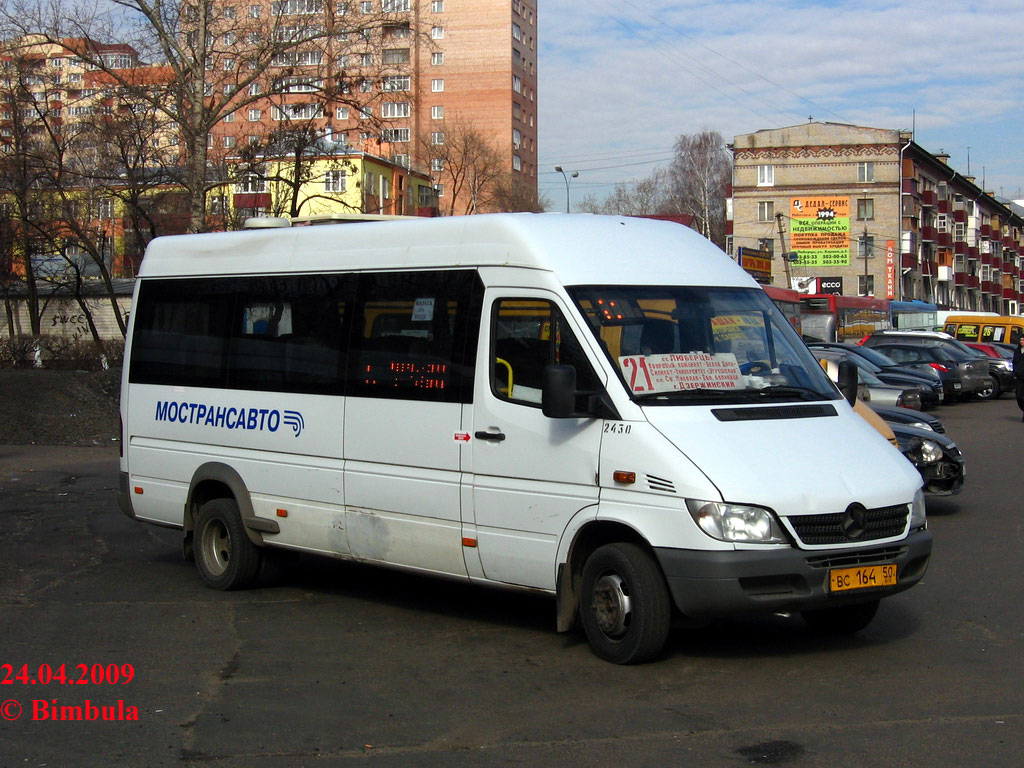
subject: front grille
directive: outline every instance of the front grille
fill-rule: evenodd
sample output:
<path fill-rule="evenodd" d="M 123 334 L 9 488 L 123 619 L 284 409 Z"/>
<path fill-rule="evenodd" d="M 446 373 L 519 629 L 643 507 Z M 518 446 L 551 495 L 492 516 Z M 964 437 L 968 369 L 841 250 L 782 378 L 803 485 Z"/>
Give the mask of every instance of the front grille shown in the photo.
<path fill-rule="evenodd" d="M 810 567 L 819 568 L 853 567 L 894 562 L 905 556 L 907 551 L 907 547 L 895 546 L 865 551 L 861 550 L 841 553 L 832 553 L 825 555 L 808 557 L 806 561 Z"/>
<path fill-rule="evenodd" d="M 862 532 L 856 536 L 849 536 L 844 528 L 844 523 L 847 519 L 847 512 L 796 516 L 787 518 L 794 532 L 803 544 L 812 546 L 816 545 L 845 544 L 889 538 L 902 534 L 906 527 L 909 508 L 906 504 L 887 507 L 865 510 Z"/>

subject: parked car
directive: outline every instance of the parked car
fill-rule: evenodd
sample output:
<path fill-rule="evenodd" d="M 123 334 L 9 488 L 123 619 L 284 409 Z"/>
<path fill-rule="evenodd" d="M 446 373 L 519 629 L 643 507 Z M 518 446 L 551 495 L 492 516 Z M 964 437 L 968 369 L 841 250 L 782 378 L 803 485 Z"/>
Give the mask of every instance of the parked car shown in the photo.
<path fill-rule="evenodd" d="M 808 344 L 812 352 L 817 349 L 828 350 L 844 357 L 852 362 L 859 368 L 864 368 L 886 383 L 907 388 L 916 386 L 920 389 L 921 409 L 928 410 L 937 407 L 942 401 L 944 394 L 942 380 L 934 369 L 927 367 L 923 370 L 900 366 L 877 350 L 838 342 L 817 342 Z"/>
<path fill-rule="evenodd" d="M 858 366 L 857 370 L 859 397 L 871 405 L 880 405 L 920 410 L 922 401 L 920 388 L 916 385 L 904 386 L 888 384 L 884 382 L 869 370 Z M 852 357 L 846 353 L 839 350 L 811 347 L 811 351 L 818 360 L 832 360 L 837 364 Z"/>
<path fill-rule="evenodd" d="M 1013 391 L 1014 385 L 1012 368 L 1013 346 L 1007 345 L 972 342 L 962 342 L 968 347 L 984 355 L 987 359 L 990 377 L 992 381 L 992 391 L 986 396 L 979 394 L 983 399 L 996 399 L 1005 391 Z"/>
<path fill-rule="evenodd" d="M 860 345 L 880 350 L 899 364 L 911 364 L 916 367 L 926 365 L 934 368 L 942 374 L 944 368 L 955 375 L 943 378 L 948 402 L 951 396 L 965 399 L 992 387 L 992 382 L 986 361 L 975 356 L 975 352 L 945 333 L 922 331 L 876 331 L 861 340 Z"/>
<path fill-rule="evenodd" d="M 927 430 L 918 429 L 899 422 L 887 421 L 896 436 L 899 450 L 918 470 L 924 482 L 924 490 L 927 495 L 953 495 L 961 492 L 965 475 L 965 463 L 964 456 L 955 442 L 946 435 Z"/>
<path fill-rule="evenodd" d="M 915 428 L 942 434 L 946 433 L 945 426 L 939 418 L 931 414 L 904 408 L 883 406 L 872 403 L 870 407 L 887 422 L 898 423 Z"/>

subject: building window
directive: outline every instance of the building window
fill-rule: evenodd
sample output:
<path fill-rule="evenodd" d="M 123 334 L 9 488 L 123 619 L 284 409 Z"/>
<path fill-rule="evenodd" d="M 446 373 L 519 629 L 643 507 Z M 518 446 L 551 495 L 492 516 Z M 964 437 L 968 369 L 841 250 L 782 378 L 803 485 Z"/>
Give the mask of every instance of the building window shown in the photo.
<path fill-rule="evenodd" d="M 858 183 L 874 182 L 874 162 L 860 162 L 858 165 Z"/>
<path fill-rule="evenodd" d="M 444 12 L 444 0 L 432 0 L 431 7 L 431 11 L 435 13 L 439 13 Z"/>
<path fill-rule="evenodd" d="M 261 7 L 258 5 L 250 5 L 248 9 L 249 17 L 255 19 L 260 18 L 261 12 Z"/>
<path fill-rule="evenodd" d="M 863 235 L 858 238 L 858 258 L 864 259 L 873 258 L 874 256 L 874 237 L 869 235 Z"/>
<path fill-rule="evenodd" d="M 517 75 L 512 75 L 512 87 L 514 92 L 518 93 L 522 93 L 522 85 L 521 78 Z"/>
<path fill-rule="evenodd" d="M 519 149 L 522 143 L 521 131 L 517 129 L 512 129 L 512 140 L 513 148 Z"/>
<path fill-rule="evenodd" d="M 223 136 L 223 144 L 224 148 L 234 148 L 236 140 L 234 136 Z"/>
<path fill-rule="evenodd" d="M 522 166 L 521 159 L 519 155 L 512 155 L 512 167 L 514 171 L 520 171 Z"/>
<path fill-rule="evenodd" d="M 366 14 L 371 14 L 373 11 L 373 4 L 371 0 L 363 0 L 360 3 L 360 9 L 361 13 Z"/>
<path fill-rule="evenodd" d="M 760 201 L 757 203 L 758 221 L 761 222 L 768 222 L 774 219 L 774 201 Z"/>
<path fill-rule="evenodd" d="M 431 170 L 437 172 L 444 171 L 444 158 L 433 158 L 431 161 Z"/>
<path fill-rule="evenodd" d="M 433 26 L 431 29 L 431 38 L 436 40 L 437 39 L 443 39 L 445 35 L 443 26 Z"/>
<path fill-rule="evenodd" d="M 770 165 L 759 165 L 757 168 L 757 186 L 774 186 L 774 166 Z"/>
<path fill-rule="evenodd" d="M 349 120 L 349 106 L 341 106 L 336 108 L 336 119 L 341 120 Z"/>
<path fill-rule="evenodd" d="M 867 296 L 874 296 L 874 275 L 869 274 L 865 275 L 858 275 L 858 295 Z"/>
<path fill-rule="evenodd" d="M 410 76 L 386 76 L 382 81 L 382 90 L 386 92 L 400 92 L 409 91 L 411 87 L 411 80 Z"/>
<path fill-rule="evenodd" d="M 395 66 L 398 65 L 404 65 L 409 63 L 409 48 L 402 49 L 384 49 L 382 52 L 382 64 Z"/>
<path fill-rule="evenodd" d="M 236 181 L 234 191 L 239 194 L 246 193 L 262 193 L 267 191 L 266 179 L 255 173 L 245 173 Z"/>
<path fill-rule="evenodd" d="M 397 128 L 395 129 L 384 129 L 382 133 L 382 140 L 386 142 L 406 142 L 410 141 L 410 128 Z"/>
<path fill-rule="evenodd" d="M 253 108 L 248 109 L 248 121 L 253 122 L 257 122 L 261 119 L 262 111 L 259 109 Z"/>
<path fill-rule="evenodd" d="M 866 199 L 857 199 L 857 220 L 870 220 L 874 219 L 873 199 L 868 198 Z"/>
<path fill-rule="evenodd" d="M 410 117 L 411 113 L 411 106 L 409 102 L 383 102 L 381 109 L 381 117 L 387 119 L 393 119 Z"/>
<path fill-rule="evenodd" d="M 442 65 L 444 62 L 444 52 L 433 52 L 431 55 L 431 65 Z"/>
<path fill-rule="evenodd" d="M 438 78 L 440 79 L 431 79 L 431 92 L 444 92 L 444 79 Z"/>
<path fill-rule="evenodd" d="M 436 105 L 431 107 L 431 118 L 437 120 L 444 119 L 444 106 Z"/>
<path fill-rule="evenodd" d="M 431 133 L 431 143 L 434 145 L 443 145 L 445 142 L 445 136 L 444 132 L 438 131 Z"/>
<path fill-rule="evenodd" d="M 406 12 L 410 11 L 410 0 L 382 0 L 382 11 L 386 13 L 402 12 Z"/>
<path fill-rule="evenodd" d="M 324 191 L 338 193 L 346 191 L 346 172 L 343 168 L 339 170 L 330 170 L 325 173 L 324 180 Z"/>

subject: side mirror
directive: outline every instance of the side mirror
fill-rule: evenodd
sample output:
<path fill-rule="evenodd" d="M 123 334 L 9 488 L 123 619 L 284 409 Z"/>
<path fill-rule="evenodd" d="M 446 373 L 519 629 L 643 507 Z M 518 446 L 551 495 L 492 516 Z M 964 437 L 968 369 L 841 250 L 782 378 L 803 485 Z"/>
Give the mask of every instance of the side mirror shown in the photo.
<path fill-rule="evenodd" d="M 857 399 L 858 387 L 858 375 L 856 365 L 848 360 L 844 360 L 839 363 L 838 370 L 838 387 L 841 392 L 849 403 L 853 405 Z"/>
<path fill-rule="evenodd" d="M 575 407 L 576 399 L 576 372 L 574 367 L 567 365 L 548 365 L 543 369 L 542 388 L 542 411 L 545 416 L 552 418 L 571 418 L 577 416 Z"/>

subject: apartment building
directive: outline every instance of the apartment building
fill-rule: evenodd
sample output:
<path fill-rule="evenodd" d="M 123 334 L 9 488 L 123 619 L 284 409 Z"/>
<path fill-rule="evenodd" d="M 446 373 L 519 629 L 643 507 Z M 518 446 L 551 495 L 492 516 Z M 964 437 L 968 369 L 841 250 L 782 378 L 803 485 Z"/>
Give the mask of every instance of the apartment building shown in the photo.
<path fill-rule="evenodd" d="M 734 171 L 727 227 L 730 252 L 737 256 L 749 251 L 769 258 L 773 269 L 763 282 L 809 292 L 827 292 L 905 300 L 920 299 L 947 308 L 1016 314 L 1021 306 L 1021 269 L 1024 250 L 1024 220 L 1009 202 L 996 199 L 976 184 L 976 179 L 950 167 L 948 154 L 927 152 L 907 132 L 843 124 L 813 122 L 736 136 L 733 143 Z"/>
<path fill-rule="evenodd" d="M 445 206 L 446 198 L 458 193 L 462 162 L 439 148 L 462 142 L 469 132 L 495 149 L 501 172 L 536 191 L 537 163 L 537 43 L 535 6 L 518 0 L 352 0 L 259 0 L 245 6 L 220 5 L 218 16 L 208 22 L 209 95 L 237 93 L 238 108 L 212 129 L 208 146 L 215 154 L 236 152 L 292 125 L 311 126 L 315 134 L 345 150 L 361 151 L 430 173 L 444 210 L 465 213 L 465 206 Z M 300 41 L 295 46 L 271 60 L 264 77 L 249 81 L 244 62 L 269 34 L 276 41 Z M 265 100 L 251 101 L 262 92 L 268 94 Z"/>

